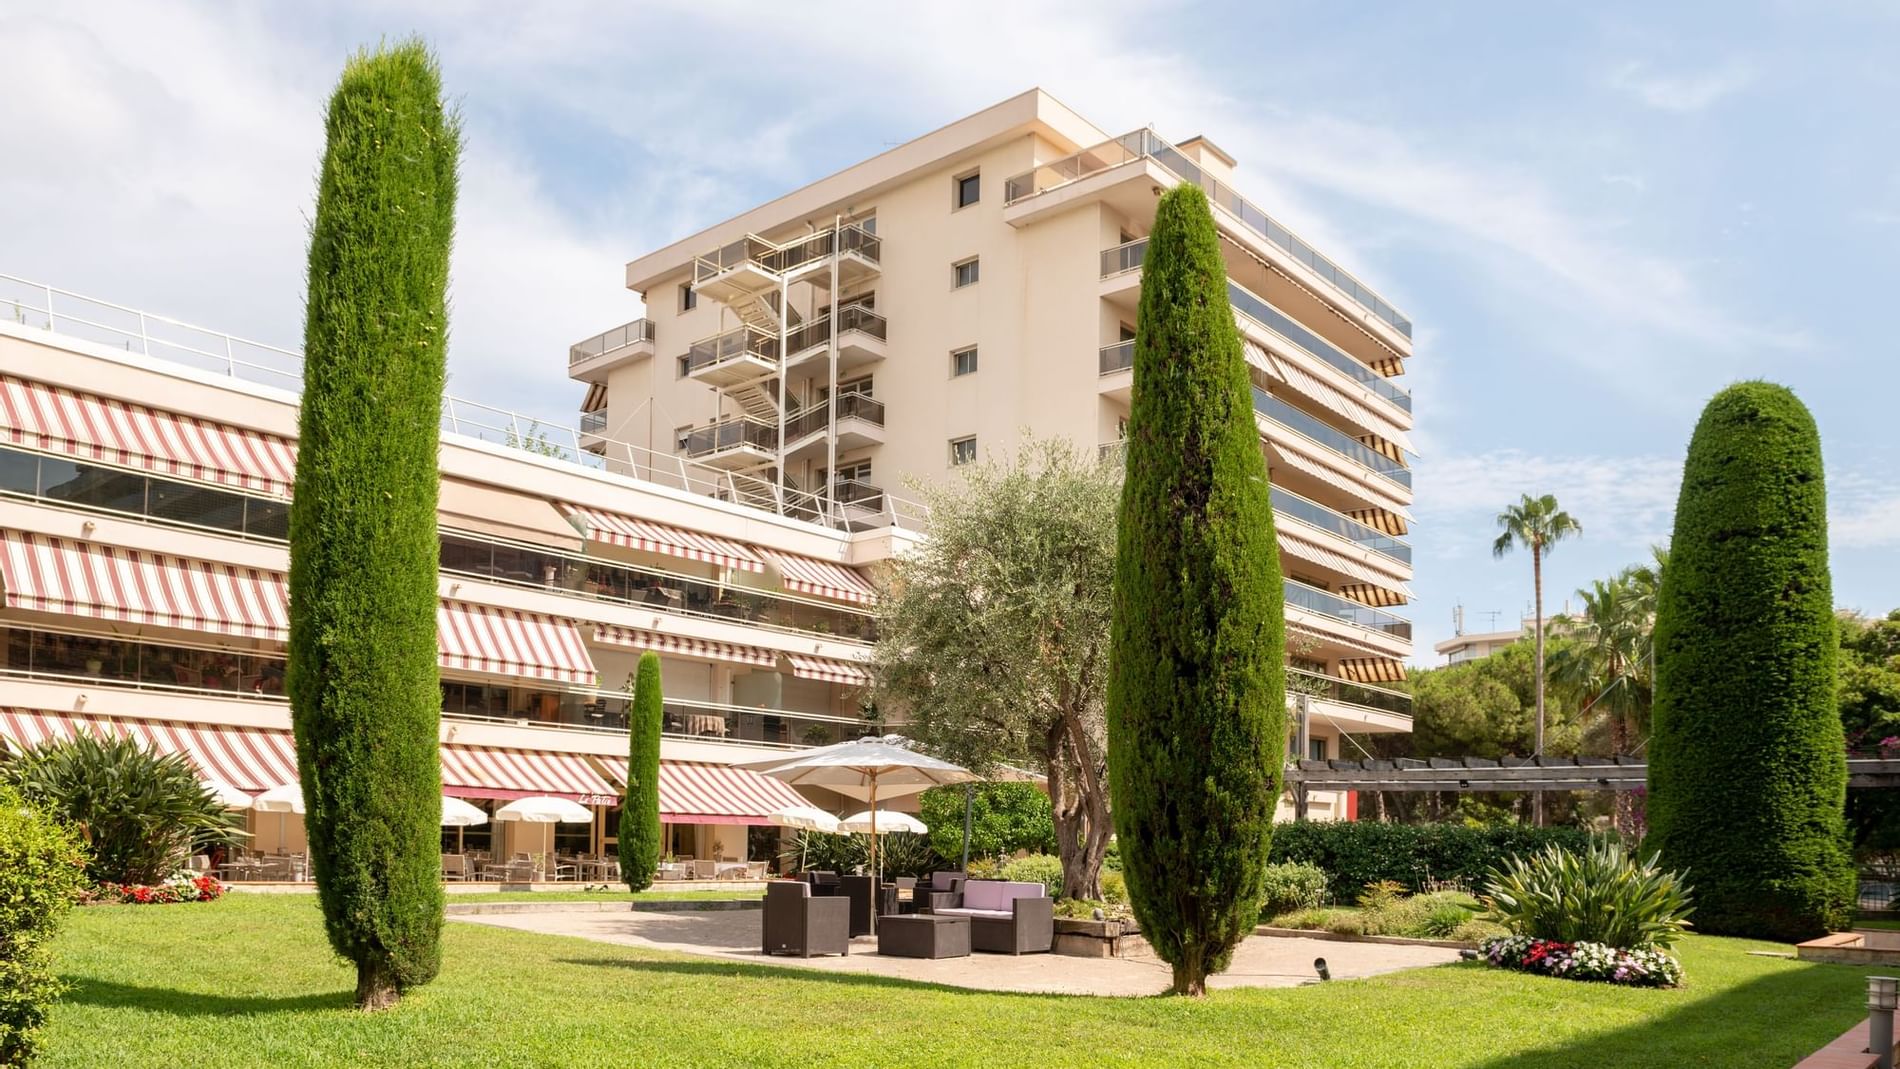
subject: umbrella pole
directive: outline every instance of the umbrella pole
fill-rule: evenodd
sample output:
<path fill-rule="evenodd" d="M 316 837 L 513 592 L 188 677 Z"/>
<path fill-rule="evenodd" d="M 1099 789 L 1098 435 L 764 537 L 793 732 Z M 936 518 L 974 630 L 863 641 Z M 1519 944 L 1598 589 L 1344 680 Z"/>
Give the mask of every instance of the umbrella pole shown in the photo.
<path fill-rule="evenodd" d="M 881 896 L 881 880 L 879 869 L 877 818 L 877 774 L 874 770 L 870 776 L 870 793 L 871 863 L 873 879 L 870 914 L 870 926 L 872 935 L 876 934 L 878 902 Z"/>
<path fill-rule="evenodd" d="M 973 797 L 974 787 L 973 783 L 966 783 L 965 798 L 966 802 L 963 841 L 962 857 L 960 870 L 967 873 L 968 867 L 973 818 Z"/>

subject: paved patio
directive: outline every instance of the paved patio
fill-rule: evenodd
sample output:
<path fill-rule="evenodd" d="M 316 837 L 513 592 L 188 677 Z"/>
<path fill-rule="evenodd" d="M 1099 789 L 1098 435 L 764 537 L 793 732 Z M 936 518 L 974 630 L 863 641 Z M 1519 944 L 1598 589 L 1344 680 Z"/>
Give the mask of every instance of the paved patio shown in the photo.
<path fill-rule="evenodd" d="M 849 956 L 805 959 L 763 955 L 760 950 L 761 914 L 757 911 L 686 913 L 562 911 L 523 914 L 453 916 L 451 920 L 769 965 L 837 972 L 853 972 L 983 990 L 1111 996 L 1146 996 L 1166 990 L 1170 974 L 1166 964 L 1154 958 L 1116 959 L 1040 954 L 1019 956 L 980 954 L 965 958 L 926 960 L 878 956 L 874 938 L 855 939 Z M 1324 956 L 1335 979 L 1357 978 L 1458 960 L 1455 949 L 1254 936 L 1238 947 L 1232 968 L 1209 981 L 1212 988 L 1294 986 L 1314 981 L 1313 959 Z"/>

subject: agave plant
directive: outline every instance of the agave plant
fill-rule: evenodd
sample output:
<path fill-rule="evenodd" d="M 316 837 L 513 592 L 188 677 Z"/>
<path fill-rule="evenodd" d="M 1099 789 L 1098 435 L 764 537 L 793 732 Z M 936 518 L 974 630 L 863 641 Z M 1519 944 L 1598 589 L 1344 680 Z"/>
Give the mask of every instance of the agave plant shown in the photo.
<path fill-rule="evenodd" d="M 1566 943 L 1593 942 L 1621 949 L 1669 946 L 1684 932 L 1693 909 L 1691 889 L 1679 873 L 1659 869 L 1656 854 L 1640 861 L 1615 842 L 1599 842 L 1578 853 L 1553 846 L 1526 857 L 1513 857 L 1491 873 L 1483 896 L 1492 915 L 1512 931 L 1523 936 Z"/>
<path fill-rule="evenodd" d="M 235 818 L 199 780 L 192 765 L 182 755 L 161 755 L 131 738 L 82 733 L 72 738 L 50 741 L 27 751 L 5 766 L 5 775 L 26 800 L 72 825 L 88 848 L 87 876 L 95 883 L 157 884 L 171 876 L 191 853 L 204 846 L 235 843 L 244 836 Z"/>

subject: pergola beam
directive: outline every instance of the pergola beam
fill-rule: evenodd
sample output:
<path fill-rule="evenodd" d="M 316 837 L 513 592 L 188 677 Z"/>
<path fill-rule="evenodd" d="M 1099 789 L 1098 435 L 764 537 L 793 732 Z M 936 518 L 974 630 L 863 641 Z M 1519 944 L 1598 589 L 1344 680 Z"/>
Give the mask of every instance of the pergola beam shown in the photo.
<path fill-rule="evenodd" d="M 1646 785 L 1646 763 L 1635 757 L 1599 758 L 1547 758 L 1495 761 L 1474 758 L 1417 760 L 1301 761 L 1286 770 L 1286 782 L 1324 790 L 1433 791 L 1628 790 Z M 1859 788 L 1900 788 L 1900 759 L 1849 758 L 1849 786 Z"/>

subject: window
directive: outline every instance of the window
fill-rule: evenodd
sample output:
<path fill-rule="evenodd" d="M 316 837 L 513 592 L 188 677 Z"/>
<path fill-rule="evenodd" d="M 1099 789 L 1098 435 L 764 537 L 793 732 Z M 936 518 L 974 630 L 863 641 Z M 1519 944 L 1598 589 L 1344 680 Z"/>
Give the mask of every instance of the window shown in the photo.
<path fill-rule="evenodd" d="M 853 463 L 842 464 L 837 468 L 834 482 L 838 484 L 855 481 L 868 482 L 872 476 L 872 461 L 864 460 Z M 826 482 L 824 468 L 818 470 L 818 482 L 822 485 Z"/>
<path fill-rule="evenodd" d="M 972 346 L 951 352 L 951 377 L 959 377 L 975 373 L 978 369 L 978 347 Z"/>
<path fill-rule="evenodd" d="M 960 466 L 974 463 L 977 458 L 977 443 L 974 435 L 962 438 L 955 439 L 950 442 L 950 461 L 952 466 Z"/>
<path fill-rule="evenodd" d="M 1123 342 L 1136 340 L 1137 332 L 1135 327 L 1125 322 L 1118 323 L 1119 331 L 1118 340 Z"/>
<path fill-rule="evenodd" d="M 1309 738 L 1308 742 L 1310 759 L 1318 761 L 1327 760 L 1327 740 L 1323 738 Z"/>
<path fill-rule="evenodd" d="M 679 286 L 679 308 L 682 313 L 692 311 L 697 305 L 697 296 L 691 284 L 684 283 Z"/>
<path fill-rule="evenodd" d="M 962 288 L 976 283 L 979 279 L 979 260 L 975 257 L 953 264 L 953 288 Z"/>
<path fill-rule="evenodd" d="M 676 378 L 683 378 L 687 377 L 689 370 L 689 364 L 690 356 L 687 354 L 682 354 L 676 358 Z"/>
<path fill-rule="evenodd" d="M 973 172 L 953 179 L 954 199 L 954 208 L 959 209 L 978 203 L 980 199 L 980 173 Z"/>

